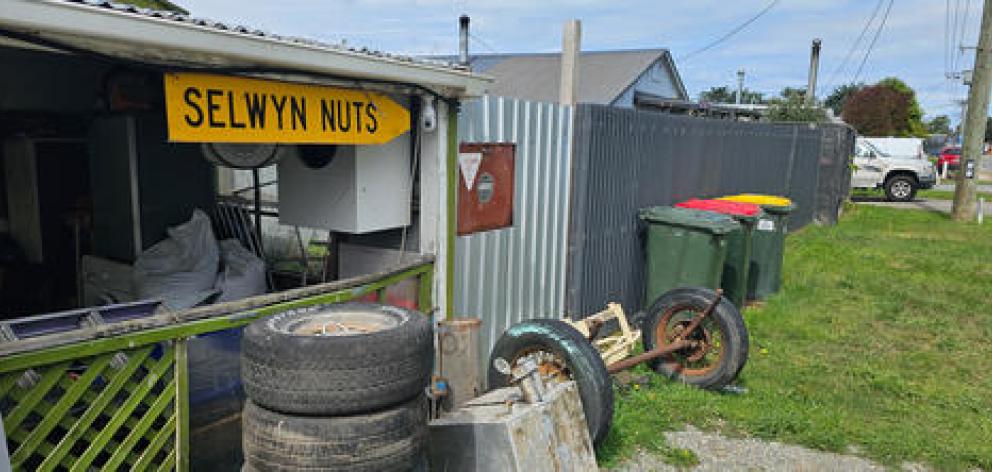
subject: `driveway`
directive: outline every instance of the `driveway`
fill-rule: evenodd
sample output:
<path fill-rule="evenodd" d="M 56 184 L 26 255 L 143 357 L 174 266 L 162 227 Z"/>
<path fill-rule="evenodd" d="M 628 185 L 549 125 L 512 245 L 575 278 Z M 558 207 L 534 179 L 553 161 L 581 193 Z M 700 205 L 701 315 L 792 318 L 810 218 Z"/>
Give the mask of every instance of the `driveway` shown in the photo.
<path fill-rule="evenodd" d="M 911 202 L 889 202 L 880 197 L 879 198 L 867 197 L 860 197 L 858 198 L 851 198 L 853 202 L 860 204 L 902 209 L 919 210 L 950 214 L 952 209 L 952 200 L 937 200 L 917 199 Z"/>
<path fill-rule="evenodd" d="M 954 183 L 942 183 L 933 187 L 934 190 L 947 191 L 953 192 L 955 188 Z M 983 193 L 992 193 L 992 185 L 985 184 L 981 184 L 976 186 L 976 191 Z"/>

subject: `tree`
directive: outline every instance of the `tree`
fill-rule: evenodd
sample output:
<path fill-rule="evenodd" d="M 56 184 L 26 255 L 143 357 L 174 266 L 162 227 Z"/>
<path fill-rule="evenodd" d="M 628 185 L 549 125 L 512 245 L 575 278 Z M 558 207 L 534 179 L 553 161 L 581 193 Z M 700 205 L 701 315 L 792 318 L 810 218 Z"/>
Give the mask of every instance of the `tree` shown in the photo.
<path fill-rule="evenodd" d="M 988 143 L 992 142 L 992 117 L 987 117 L 986 129 L 985 134 L 985 142 Z"/>
<path fill-rule="evenodd" d="M 734 94 L 727 86 L 722 86 L 720 87 L 712 87 L 708 90 L 701 93 L 699 97 L 699 102 L 722 103 L 730 103 L 734 101 Z"/>
<path fill-rule="evenodd" d="M 908 122 L 908 129 L 905 135 L 914 136 L 924 136 L 927 134 L 926 129 L 923 123 L 923 113 L 915 95 L 915 91 L 900 79 L 893 77 L 890 77 L 880 80 L 876 85 L 890 88 L 908 96 L 908 111 L 909 115 Z"/>
<path fill-rule="evenodd" d="M 828 120 L 825 112 L 821 108 L 808 106 L 805 102 L 805 90 L 787 87 L 781 92 L 781 97 L 771 101 L 766 117 L 769 121 L 776 122 L 823 122 Z"/>
<path fill-rule="evenodd" d="M 925 127 L 930 134 L 940 134 L 949 135 L 951 132 L 951 125 L 950 118 L 946 115 L 939 115 L 925 123 Z"/>
<path fill-rule="evenodd" d="M 779 95 L 781 99 L 787 100 L 796 99 L 805 100 L 806 90 L 802 88 L 784 87 Z"/>
<path fill-rule="evenodd" d="M 850 96 L 847 101 L 843 111 L 842 119 L 857 130 L 859 134 L 867 136 L 909 136 L 910 105 L 908 96 L 889 87 L 875 85 L 866 87 Z"/>
<path fill-rule="evenodd" d="M 860 134 L 868 136 L 926 136 L 928 132 L 922 121 L 922 113 L 913 90 L 900 80 L 895 78 L 887 78 L 872 86 L 864 87 L 850 95 L 846 101 L 842 113 L 843 120 L 853 126 Z"/>
<path fill-rule="evenodd" d="M 700 93 L 699 102 L 718 103 L 736 103 L 736 98 L 737 92 L 725 86 L 719 87 L 712 87 L 708 90 Z M 764 103 L 764 98 L 762 93 L 749 90 L 746 87 L 741 94 L 742 98 L 741 103 L 747 104 L 754 103 Z"/>
<path fill-rule="evenodd" d="M 838 86 L 824 99 L 824 105 L 832 110 L 835 116 L 842 116 L 844 106 L 848 98 L 854 93 L 865 87 L 865 83 L 851 83 Z"/>

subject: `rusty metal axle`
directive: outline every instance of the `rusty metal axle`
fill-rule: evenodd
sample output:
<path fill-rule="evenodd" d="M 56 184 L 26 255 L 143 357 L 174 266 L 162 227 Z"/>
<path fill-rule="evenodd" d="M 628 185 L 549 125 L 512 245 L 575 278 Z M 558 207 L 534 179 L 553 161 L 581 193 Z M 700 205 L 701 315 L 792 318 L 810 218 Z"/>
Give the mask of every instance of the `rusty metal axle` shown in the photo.
<path fill-rule="evenodd" d="M 672 343 L 657 348 L 651 351 L 620 360 L 608 366 L 607 370 L 609 374 L 614 374 L 630 368 L 644 362 L 652 360 L 672 353 L 683 349 L 697 346 L 698 342 L 694 341 L 690 341 L 686 339 L 690 334 L 698 328 L 702 321 L 712 313 L 719 304 L 723 295 L 723 289 L 717 289 L 715 299 L 700 313 L 693 317 L 686 329 L 677 335 Z"/>
<path fill-rule="evenodd" d="M 606 368 L 609 374 L 614 374 L 632 367 L 644 362 L 672 353 L 691 346 L 693 343 L 681 339 L 670 344 L 660 347 L 648 352 L 643 353 L 621 360 L 610 365 Z"/>

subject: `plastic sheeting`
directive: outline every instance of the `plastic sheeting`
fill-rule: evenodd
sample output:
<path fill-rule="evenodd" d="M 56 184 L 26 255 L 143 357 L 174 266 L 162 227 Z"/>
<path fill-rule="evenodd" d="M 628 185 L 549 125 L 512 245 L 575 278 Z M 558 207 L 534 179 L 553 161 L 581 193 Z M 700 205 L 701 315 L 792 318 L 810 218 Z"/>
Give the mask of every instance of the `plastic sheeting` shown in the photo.
<path fill-rule="evenodd" d="M 139 299 L 154 299 L 161 300 L 166 308 L 173 310 L 187 309 L 197 305 L 216 293 L 214 286 L 217 276 L 220 256 L 217 242 L 213 233 L 210 220 L 205 213 L 197 209 L 188 222 L 167 229 L 168 237 L 140 254 L 134 265 L 134 282 Z"/>

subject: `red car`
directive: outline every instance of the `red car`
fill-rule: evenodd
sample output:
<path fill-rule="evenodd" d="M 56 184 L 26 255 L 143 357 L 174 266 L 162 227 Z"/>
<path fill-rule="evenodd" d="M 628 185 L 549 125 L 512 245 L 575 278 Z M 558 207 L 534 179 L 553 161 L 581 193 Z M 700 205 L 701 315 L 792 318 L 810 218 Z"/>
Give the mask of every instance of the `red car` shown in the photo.
<path fill-rule="evenodd" d="M 938 156 L 936 167 L 938 172 L 942 171 L 945 161 L 949 169 L 957 169 L 960 163 L 961 149 L 959 146 L 947 146 L 942 148 Z"/>

